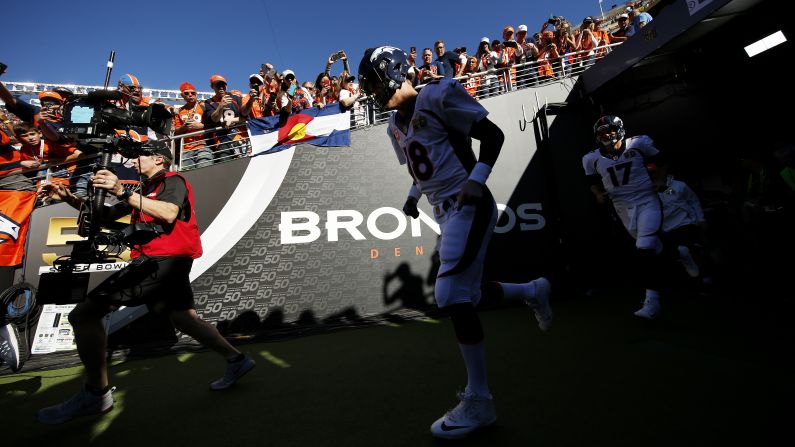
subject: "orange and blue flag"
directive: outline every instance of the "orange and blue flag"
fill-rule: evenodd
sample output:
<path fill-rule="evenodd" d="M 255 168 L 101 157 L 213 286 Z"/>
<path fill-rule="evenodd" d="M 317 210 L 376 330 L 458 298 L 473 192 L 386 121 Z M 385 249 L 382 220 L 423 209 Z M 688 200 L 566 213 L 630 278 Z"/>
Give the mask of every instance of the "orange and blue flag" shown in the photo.
<path fill-rule="evenodd" d="M 30 217 L 33 209 L 36 196 L 35 192 L 12 191 L 2 190 L 0 194 L 0 266 L 15 266 L 21 264 L 23 260 L 25 244 Z"/>
<path fill-rule="evenodd" d="M 301 143 L 307 143 L 318 146 L 337 147 L 350 146 L 350 111 L 342 110 L 339 104 L 331 104 L 321 109 L 317 108 L 310 108 L 294 114 L 290 115 L 283 126 L 279 126 L 279 116 L 252 119 L 247 122 L 252 148 L 252 156 L 261 154 L 278 152 L 289 148 Z"/>

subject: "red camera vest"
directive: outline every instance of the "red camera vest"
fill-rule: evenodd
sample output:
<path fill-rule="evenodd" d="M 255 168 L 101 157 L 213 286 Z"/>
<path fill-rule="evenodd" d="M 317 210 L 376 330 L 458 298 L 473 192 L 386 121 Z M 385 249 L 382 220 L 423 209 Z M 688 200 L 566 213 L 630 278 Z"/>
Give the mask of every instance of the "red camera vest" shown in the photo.
<path fill-rule="evenodd" d="M 151 241 L 140 246 L 140 250 L 132 250 L 131 257 L 136 258 L 143 254 L 150 256 L 166 256 L 199 258 L 202 254 L 202 249 L 199 231 L 196 221 L 192 188 L 189 182 L 177 172 L 167 172 L 161 178 L 153 191 L 145 196 L 148 198 L 157 200 L 157 195 L 162 188 L 163 180 L 168 177 L 177 176 L 183 179 L 186 185 L 190 210 L 190 216 L 188 222 L 178 219 L 171 225 L 163 225 L 165 232 Z M 132 223 L 143 222 L 157 223 L 153 218 L 142 213 L 138 210 L 134 210 L 132 216 Z"/>

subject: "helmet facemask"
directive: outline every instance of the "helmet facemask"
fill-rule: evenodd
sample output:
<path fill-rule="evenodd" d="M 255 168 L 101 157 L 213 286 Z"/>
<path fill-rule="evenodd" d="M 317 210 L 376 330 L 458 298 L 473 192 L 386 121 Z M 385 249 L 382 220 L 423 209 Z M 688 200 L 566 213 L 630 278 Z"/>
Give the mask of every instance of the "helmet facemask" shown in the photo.
<path fill-rule="evenodd" d="M 598 120 L 594 127 L 594 133 L 597 141 L 604 149 L 613 149 L 617 143 L 623 140 L 625 136 L 625 132 L 622 121 L 620 118 L 613 116 L 605 116 Z"/>

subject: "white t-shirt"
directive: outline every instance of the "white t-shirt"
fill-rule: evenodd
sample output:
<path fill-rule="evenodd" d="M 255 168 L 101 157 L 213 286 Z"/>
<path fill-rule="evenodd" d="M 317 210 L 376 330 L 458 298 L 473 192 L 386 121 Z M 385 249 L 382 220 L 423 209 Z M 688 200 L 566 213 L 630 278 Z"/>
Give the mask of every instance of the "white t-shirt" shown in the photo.
<path fill-rule="evenodd" d="M 659 194 L 663 207 L 663 231 L 668 232 L 685 225 L 697 225 L 705 220 L 702 207 L 696 194 L 688 185 L 669 176 L 668 181 L 668 188 Z"/>

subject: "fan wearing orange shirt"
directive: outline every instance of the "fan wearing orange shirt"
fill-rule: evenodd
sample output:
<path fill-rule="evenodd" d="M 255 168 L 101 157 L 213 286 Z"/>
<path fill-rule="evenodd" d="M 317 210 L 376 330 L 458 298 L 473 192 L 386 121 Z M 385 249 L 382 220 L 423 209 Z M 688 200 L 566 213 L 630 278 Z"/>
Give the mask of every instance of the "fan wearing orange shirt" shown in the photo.
<path fill-rule="evenodd" d="M 185 103 L 174 115 L 173 122 L 174 135 L 179 135 L 198 132 L 204 129 L 204 125 L 202 121 L 203 113 L 202 105 L 197 100 L 197 92 L 195 86 L 188 82 L 183 82 L 179 88 Z M 182 154 L 180 167 L 184 169 L 203 166 L 212 164 L 213 158 L 212 150 L 206 147 L 204 135 L 197 135 L 182 138 Z"/>
<path fill-rule="evenodd" d="M 29 123 L 22 122 L 14 127 L 14 133 L 21 146 L 18 151 L 7 151 L 1 156 L 0 172 L 6 173 L 16 170 L 37 168 L 45 163 L 57 164 L 70 162 L 77 159 L 81 155 L 81 151 L 77 150 L 74 145 L 65 145 L 56 143 L 43 139 L 41 132 L 38 128 Z M 68 179 L 59 179 L 59 182 L 68 184 Z"/>

